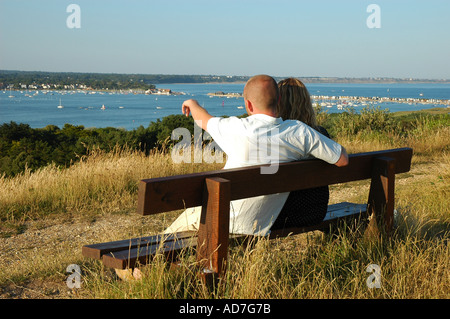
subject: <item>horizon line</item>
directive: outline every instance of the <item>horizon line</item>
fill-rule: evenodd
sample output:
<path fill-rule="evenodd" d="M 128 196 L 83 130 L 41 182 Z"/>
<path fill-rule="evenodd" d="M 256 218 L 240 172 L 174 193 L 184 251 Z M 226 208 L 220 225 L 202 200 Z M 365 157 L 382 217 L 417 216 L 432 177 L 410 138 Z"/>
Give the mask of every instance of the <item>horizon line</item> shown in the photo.
<path fill-rule="evenodd" d="M 6 69 L 0 69 L 0 72 L 8 72 L 41 73 L 64 73 L 83 74 L 116 75 L 152 75 L 175 76 L 209 76 L 232 77 L 249 78 L 255 75 L 239 75 L 213 74 L 177 73 L 140 73 L 106 72 L 97 72 L 75 71 L 57 71 L 35 70 L 28 70 Z M 419 81 L 443 81 L 450 82 L 450 78 L 423 78 L 405 77 L 383 76 L 314 76 L 310 75 L 306 76 L 296 76 L 291 75 L 287 76 L 271 76 L 274 78 L 284 78 L 295 77 L 305 79 L 346 79 L 361 80 L 365 79 L 372 80 L 386 80 Z"/>

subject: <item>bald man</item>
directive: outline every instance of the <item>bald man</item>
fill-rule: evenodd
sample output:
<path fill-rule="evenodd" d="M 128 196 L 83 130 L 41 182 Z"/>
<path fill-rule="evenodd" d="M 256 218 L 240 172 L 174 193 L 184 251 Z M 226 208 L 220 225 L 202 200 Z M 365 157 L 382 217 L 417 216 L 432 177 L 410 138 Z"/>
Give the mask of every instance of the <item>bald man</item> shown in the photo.
<path fill-rule="evenodd" d="M 278 85 L 272 77 L 265 75 L 257 75 L 248 80 L 244 88 L 243 96 L 245 105 L 248 115 L 259 114 L 265 114 L 272 117 L 276 117 L 276 106 L 278 102 Z M 182 106 L 182 113 L 188 116 L 192 114 L 195 122 L 205 130 L 207 130 L 207 122 L 213 117 L 204 109 L 200 106 L 196 100 L 191 99 L 184 102 Z"/>
<path fill-rule="evenodd" d="M 302 122 L 294 120 L 283 120 L 277 117 L 276 108 L 279 97 L 277 82 L 269 75 L 258 75 L 251 78 L 245 85 L 243 95 L 246 110 L 249 116 L 242 119 L 236 117 L 222 118 L 212 116 L 194 100 L 187 100 L 182 105 L 182 113 L 187 116 L 192 115 L 196 124 L 208 132 L 216 143 L 228 156 L 224 169 L 264 164 L 268 164 L 275 169 L 260 173 L 276 173 L 276 164 L 304 159 L 317 158 L 338 166 L 344 166 L 348 164 L 348 155 L 342 146 L 319 133 Z M 290 193 L 280 193 L 233 201 L 230 208 L 230 232 L 238 234 L 251 234 L 266 235 L 281 211 Z M 197 228 L 200 214 L 197 208 L 192 210 L 186 210 L 165 232 L 171 232 Z"/>

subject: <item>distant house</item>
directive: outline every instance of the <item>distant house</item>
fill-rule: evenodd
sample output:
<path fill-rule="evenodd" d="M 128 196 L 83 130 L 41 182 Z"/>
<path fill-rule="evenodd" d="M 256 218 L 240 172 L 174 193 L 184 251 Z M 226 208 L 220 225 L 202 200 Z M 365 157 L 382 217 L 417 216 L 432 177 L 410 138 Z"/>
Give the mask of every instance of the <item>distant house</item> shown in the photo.
<path fill-rule="evenodd" d="M 151 90 L 146 91 L 146 94 L 148 91 L 152 92 L 149 94 L 165 95 L 169 95 L 173 92 L 169 89 L 154 89 L 152 90 Z"/>

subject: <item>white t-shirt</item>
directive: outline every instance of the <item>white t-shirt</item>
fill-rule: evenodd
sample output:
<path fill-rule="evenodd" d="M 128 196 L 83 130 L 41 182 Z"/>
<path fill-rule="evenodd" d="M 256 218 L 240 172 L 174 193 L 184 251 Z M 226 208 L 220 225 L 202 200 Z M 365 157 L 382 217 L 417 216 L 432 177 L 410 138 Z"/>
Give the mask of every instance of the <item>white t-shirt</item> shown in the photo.
<path fill-rule="evenodd" d="M 276 173 L 278 163 L 287 162 L 316 157 L 334 165 L 339 160 L 341 152 L 341 145 L 326 137 L 300 121 L 292 120 L 284 121 L 280 118 L 276 118 L 261 114 L 257 114 L 241 119 L 236 117 L 224 118 L 215 117 L 208 120 L 207 131 L 220 148 L 227 154 L 227 161 L 224 169 L 234 168 L 254 165 L 271 164 L 263 169 L 261 174 L 271 174 Z M 270 232 L 270 228 L 280 212 L 287 198 L 289 193 L 276 194 L 259 196 L 245 199 L 232 201 L 230 206 L 230 233 L 241 234 L 254 234 L 265 235 Z M 165 232 L 171 232 L 192 229 L 197 229 L 200 215 L 201 208 L 187 209 Z"/>

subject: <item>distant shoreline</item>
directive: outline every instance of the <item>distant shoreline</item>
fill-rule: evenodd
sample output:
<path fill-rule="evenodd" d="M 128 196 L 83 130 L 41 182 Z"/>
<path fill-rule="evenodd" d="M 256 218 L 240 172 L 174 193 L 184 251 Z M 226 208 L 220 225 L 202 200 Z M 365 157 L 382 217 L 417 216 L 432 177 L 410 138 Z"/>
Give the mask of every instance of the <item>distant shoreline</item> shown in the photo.
<path fill-rule="evenodd" d="M 332 78 L 326 77 L 314 78 L 310 78 L 306 77 L 304 78 L 298 77 L 305 83 L 328 83 L 332 84 L 336 83 L 343 84 L 347 83 L 350 84 L 450 84 L 450 80 L 446 79 L 439 80 L 435 79 L 411 79 L 389 78 Z"/>
<path fill-rule="evenodd" d="M 388 80 L 367 80 L 363 80 L 358 78 L 350 79 L 337 79 L 333 81 L 329 80 L 315 80 L 317 79 L 312 80 L 307 78 L 301 77 L 293 77 L 299 79 L 306 84 L 308 83 L 337 84 L 450 84 L 450 80 L 401 80 L 402 79 L 394 80 L 396 79 Z M 155 83 L 155 85 L 172 85 L 195 84 L 245 84 L 247 81 L 232 81 L 234 82 L 226 81 L 228 82 L 222 81 L 223 82 L 215 81 L 210 81 L 208 82 L 173 82 Z M 273 77 L 277 82 L 283 79 L 290 78 L 288 77 Z"/>
<path fill-rule="evenodd" d="M 244 84 L 252 76 L 244 75 L 206 75 L 148 74 L 104 73 L 68 72 L 27 71 L 9 70 L 0 70 L 0 89 L 78 89 L 107 90 L 125 90 L 129 89 L 138 90 L 145 90 L 154 89 L 157 85 L 172 84 Z M 343 77 L 321 76 L 296 76 L 273 76 L 277 82 L 288 77 L 293 77 L 301 79 L 305 83 L 353 84 L 450 84 L 450 79 L 430 79 L 408 78 L 378 77 Z"/>

